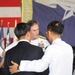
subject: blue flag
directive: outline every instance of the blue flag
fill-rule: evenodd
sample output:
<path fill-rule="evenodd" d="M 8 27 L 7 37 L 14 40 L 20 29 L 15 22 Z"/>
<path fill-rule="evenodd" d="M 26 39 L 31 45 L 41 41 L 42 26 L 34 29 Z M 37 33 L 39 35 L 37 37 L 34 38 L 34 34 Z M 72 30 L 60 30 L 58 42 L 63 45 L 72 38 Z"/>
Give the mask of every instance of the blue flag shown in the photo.
<path fill-rule="evenodd" d="M 63 40 L 72 46 L 75 46 L 75 13 L 72 14 L 74 15 L 69 16 L 71 17 L 66 18 L 71 11 L 67 11 L 66 16 L 65 14 L 65 19 L 63 20 L 64 15 L 66 11 L 66 10 L 59 5 L 58 4 L 56 8 L 52 8 L 44 5 L 36 2 L 34 0 L 33 5 L 33 19 L 39 22 L 40 34 L 45 36 L 48 37 L 46 35 L 47 25 L 52 21 L 56 20 L 62 22 L 64 25 L 64 31 L 62 37 Z"/>
<path fill-rule="evenodd" d="M 10 31 L 9 27 L 10 25 L 8 21 L 8 23 L 7 33 L 6 40 L 6 47 L 12 43 L 10 36 Z"/>
<path fill-rule="evenodd" d="M 0 37 L 0 46 L 4 51 L 4 35 L 3 24 L 1 26 Z"/>

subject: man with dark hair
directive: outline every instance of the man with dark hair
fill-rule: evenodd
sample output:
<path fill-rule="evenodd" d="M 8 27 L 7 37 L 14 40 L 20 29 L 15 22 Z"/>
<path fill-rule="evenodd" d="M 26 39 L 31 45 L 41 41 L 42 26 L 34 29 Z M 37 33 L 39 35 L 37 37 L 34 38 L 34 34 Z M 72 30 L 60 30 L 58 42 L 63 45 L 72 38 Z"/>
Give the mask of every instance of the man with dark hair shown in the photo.
<path fill-rule="evenodd" d="M 30 29 L 31 27 L 25 23 L 18 23 L 16 29 L 15 27 L 14 32 L 17 38 L 19 39 L 18 44 L 6 52 L 4 64 L 4 75 L 11 75 L 10 70 L 9 72 L 9 67 L 11 64 L 12 66 L 11 61 L 18 62 L 16 63 L 20 64 L 20 61 L 23 60 L 32 60 L 36 59 L 36 60 L 41 58 L 43 55 L 44 54 L 42 48 L 37 46 L 32 45 L 30 44 L 31 38 Z M 17 73 L 13 74 L 15 75 L 40 75 L 43 73 L 31 72 L 19 72 Z"/>
<path fill-rule="evenodd" d="M 22 60 L 20 64 L 20 67 L 17 63 L 13 62 L 12 64 L 14 65 L 9 67 L 10 68 L 10 72 L 13 73 L 17 72 L 19 69 L 19 73 L 20 71 L 23 72 L 21 71 L 26 71 L 30 72 L 28 71 L 32 72 L 30 71 L 34 72 L 32 71 L 38 72 L 42 72 L 43 71 L 49 66 L 50 73 L 48 74 L 51 75 L 72 75 L 72 70 L 73 66 L 72 68 L 73 64 L 73 50 L 71 46 L 64 41 L 61 40 L 61 37 L 63 33 L 64 26 L 61 22 L 57 21 L 52 21 L 52 22 L 48 24 L 47 29 L 47 33 L 48 39 L 53 43 L 49 46 L 47 48 L 45 52 L 45 53 L 41 59 L 37 60 L 30 61 L 26 60 Z M 18 65 L 19 67 L 17 70 Z"/>

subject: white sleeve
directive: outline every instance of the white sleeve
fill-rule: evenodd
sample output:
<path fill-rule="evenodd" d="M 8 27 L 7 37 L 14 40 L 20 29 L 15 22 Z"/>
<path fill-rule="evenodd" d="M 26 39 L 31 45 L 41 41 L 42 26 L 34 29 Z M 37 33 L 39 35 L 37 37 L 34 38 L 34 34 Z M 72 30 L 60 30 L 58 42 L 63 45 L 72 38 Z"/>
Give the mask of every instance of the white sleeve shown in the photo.
<path fill-rule="evenodd" d="M 0 46 L 0 55 L 2 58 L 2 54 L 3 50 Z"/>
<path fill-rule="evenodd" d="M 41 62 L 41 60 L 34 60 L 32 61 L 21 61 L 20 66 L 20 71 L 30 71 L 34 72 L 34 71 L 38 72 L 42 72 L 47 69 L 48 65 L 46 65 L 46 64 Z"/>
<path fill-rule="evenodd" d="M 23 59 L 20 63 L 20 68 L 19 66 L 20 71 L 31 71 L 34 72 L 32 71 L 37 72 L 42 72 L 47 69 L 51 60 L 52 56 L 52 54 L 50 57 L 50 53 L 49 50 L 47 50 L 42 58 L 42 59 L 30 61 L 24 60 Z"/>

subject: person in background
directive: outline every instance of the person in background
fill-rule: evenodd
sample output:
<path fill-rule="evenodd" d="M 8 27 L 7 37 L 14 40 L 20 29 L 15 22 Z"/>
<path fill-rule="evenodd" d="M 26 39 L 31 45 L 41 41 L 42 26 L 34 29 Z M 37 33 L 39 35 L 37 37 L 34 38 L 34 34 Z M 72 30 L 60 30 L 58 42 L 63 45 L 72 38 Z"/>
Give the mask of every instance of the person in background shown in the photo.
<path fill-rule="evenodd" d="M 39 23 L 37 21 L 33 20 L 30 20 L 26 23 L 31 27 L 30 31 L 31 35 L 31 44 L 42 47 L 43 49 L 44 52 L 46 47 L 47 48 L 50 44 L 44 36 L 40 36 L 39 33 Z"/>
<path fill-rule="evenodd" d="M 41 47 L 35 46 L 31 44 L 30 43 L 31 39 L 31 35 L 30 30 L 31 27 L 25 23 L 18 23 L 16 28 L 15 28 L 14 32 L 16 36 L 19 40 L 18 44 L 6 52 L 5 56 L 4 67 L 4 75 L 11 75 L 10 71 L 9 70 L 9 66 L 12 65 L 11 62 L 11 60 L 17 62 L 19 65 L 20 63 L 20 61 L 23 60 L 32 60 L 36 59 L 36 60 L 41 58 L 42 57 L 44 53 Z M 45 74 L 41 72 L 42 73 L 32 72 L 20 72 L 13 75 L 47 75 L 49 74 Z"/>
<path fill-rule="evenodd" d="M 12 74 L 18 72 L 26 71 L 29 72 L 29 71 L 32 72 L 30 71 L 34 72 L 32 71 L 38 72 L 42 72 L 46 69 L 47 69 L 48 66 L 50 71 L 49 75 L 72 75 L 73 63 L 73 50 L 71 46 L 67 43 L 61 39 L 62 33 L 63 35 L 64 26 L 61 22 L 57 21 L 52 21 L 52 22 L 48 24 L 47 29 L 47 34 L 48 38 L 50 41 L 51 42 L 52 42 L 50 46 L 48 46 L 42 58 L 38 60 L 29 61 L 27 60 L 21 60 L 20 65 L 19 65 L 16 63 L 12 61 L 11 63 L 14 65 L 9 66 L 9 69 Z M 17 68 L 18 66 L 18 70 Z"/>

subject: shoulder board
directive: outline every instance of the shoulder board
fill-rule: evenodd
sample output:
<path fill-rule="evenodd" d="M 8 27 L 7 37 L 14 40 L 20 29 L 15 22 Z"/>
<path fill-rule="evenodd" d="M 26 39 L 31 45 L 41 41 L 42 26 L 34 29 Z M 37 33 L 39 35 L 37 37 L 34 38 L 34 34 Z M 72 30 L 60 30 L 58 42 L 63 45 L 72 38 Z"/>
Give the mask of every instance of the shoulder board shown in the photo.
<path fill-rule="evenodd" d="M 46 39 L 46 37 L 44 36 L 39 36 L 39 38 Z"/>

